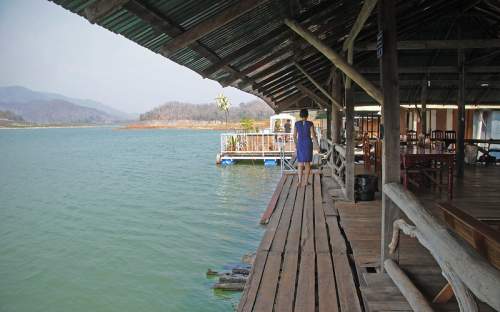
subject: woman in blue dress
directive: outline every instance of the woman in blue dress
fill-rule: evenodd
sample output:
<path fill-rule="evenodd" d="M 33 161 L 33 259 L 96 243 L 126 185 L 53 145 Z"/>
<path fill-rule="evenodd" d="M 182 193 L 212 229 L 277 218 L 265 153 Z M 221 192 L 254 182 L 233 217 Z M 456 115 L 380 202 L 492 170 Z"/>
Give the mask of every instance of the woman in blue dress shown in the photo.
<path fill-rule="evenodd" d="M 308 110 L 303 108 L 300 112 L 301 120 L 297 121 L 294 128 L 294 139 L 296 147 L 296 153 L 298 165 L 298 185 L 306 186 L 309 176 L 313 153 L 313 138 L 316 143 L 318 142 L 313 122 L 307 120 L 308 118 Z"/>

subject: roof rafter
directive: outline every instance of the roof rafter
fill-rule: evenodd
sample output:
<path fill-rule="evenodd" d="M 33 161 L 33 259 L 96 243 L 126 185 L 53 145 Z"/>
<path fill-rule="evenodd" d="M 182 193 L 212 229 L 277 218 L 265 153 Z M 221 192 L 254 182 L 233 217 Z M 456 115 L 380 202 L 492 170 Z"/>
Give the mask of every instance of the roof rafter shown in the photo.
<path fill-rule="evenodd" d="M 296 62 L 294 64 L 311 83 L 322 93 L 336 106 L 337 106 L 341 111 L 342 107 L 325 89 L 311 76 L 310 76 L 302 66 Z"/>
<path fill-rule="evenodd" d="M 83 15 L 92 23 L 96 22 L 100 19 L 104 17 L 113 13 L 122 8 L 122 6 L 130 0 L 98 0 L 93 3 L 84 9 Z"/>
<path fill-rule="evenodd" d="M 301 84 L 297 84 L 296 86 L 298 90 L 312 99 L 317 103 L 323 108 L 326 108 L 330 106 L 327 100 L 324 99 L 315 93 L 315 92 Z"/>
<path fill-rule="evenodd" d="M 228 8 L 211 18 L 205 20 L 196 25 L 192 28 L 184 32 L 166 44 L 161 48 L 163 53 L 167 56 L 197 40 L 209 33 L 245 14 L 268 0 L 241 0 L 234 5 Z"/>
<path fill-rule="evenodd" d="M 474 39 L 472 40 L 423 40 L 401 41 L 398 42 L 398 50 L 421 50 L 444 49 L 473 49 L 496 48 L 500 48 L 500 39 Z M 364 43 L 359 43 L 354 46 L 354 49 L 358 51 L 372 51 L 376 50 L 376 42 L 362 42 Z"/>

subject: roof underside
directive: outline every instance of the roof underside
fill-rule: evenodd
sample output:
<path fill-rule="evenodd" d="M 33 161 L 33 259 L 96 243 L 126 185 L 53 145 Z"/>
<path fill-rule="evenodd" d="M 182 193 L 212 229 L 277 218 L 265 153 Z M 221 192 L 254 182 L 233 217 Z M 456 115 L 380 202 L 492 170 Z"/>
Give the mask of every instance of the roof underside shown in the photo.
<path fill-rule="evenodd" d="M 303 96 L 296 84 L 301 84 L 322 96 L 306 77 L 294 65 L 295 60 L 315 79 L 328 89 L 332 66 L 329 60 L 299 37 L 283 24 L 284 17 L 290 17 L 312 32 L 335 51 L 341 52 L 343 43 L 350 31 L 363 5 L 363 1 L 315 0 L 212 0 L 107 0 L 116 5 L 94 19 L 96 23 L 143 46 L 226 86 L 230 85 L 258 96 L 267 102 L 276 111 L 306 107 L 318 107 L 315 101 Z M 398 41 L 419 40 L 500 39 L 500 0 L 399 0 L 397 4 Z M 427 84 L 427 103 L 442 104 L 456 103 L 458 84 L 457 49 L 399 50 L 400 78 L 400 99 L 402 104 L 420 103 L 423 83 Z M 500 47 L 465 49 L 466 71 L 466 104 L 500 104 Z M 356 49 L 354 56 L 354 66 L 376 85 L 379 85 L 379 71 L 376 50 Z M 238 5 L 247 7 L 236 18 L 217 26 L 183 46 L 171 49 L 180 38 L 201 25 L 206 26 Z M 364 25 L 356 40 L 355 47 L 375 42 L 378 33 L 376 8 Z M 53 0 L 58 4 L 71 11 L 87 18 L 89 9 L 97 6 L 101 0 Z M 357 105 L 367 105 L 376 103 L 360 88 L 355 85 L 355 101 Z"/>

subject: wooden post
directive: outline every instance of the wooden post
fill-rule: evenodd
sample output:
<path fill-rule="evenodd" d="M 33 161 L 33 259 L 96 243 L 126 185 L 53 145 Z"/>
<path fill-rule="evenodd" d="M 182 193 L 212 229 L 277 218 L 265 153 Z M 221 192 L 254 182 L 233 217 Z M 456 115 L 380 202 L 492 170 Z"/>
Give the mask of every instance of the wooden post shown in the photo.
<path fill-rule="evenodd" d="M 421 124 L 422 134 L 426 134 L 427 132 L 427 111 L 426 107 L 427 99 L 427 77 L 422 81 L 421 92 L 421 106 L 422 104 L 421 113 Z"/>
<path fill-rule="evenodd" d="M 457 116 L 458 120 L 457 124 L 458 126 L 456 140 L 456 165 L 457 169 L 456 173 L 457 177 L 463 177 L 464 173 L 464 148 L 465 126 L 465 67 L 464 65 L 465 61 L 464 50 L 459 48 L 458 53 L 459 79 L 458 98 L 458 111 Z"/>
<path fill-rule="evenodd" d="M 400 114 L 399 91 L 398 66 L 397 41 L 396 16 L 395 0 L 380 0 L 378 21 L 379 25 L 379 33 L 382 37 L 382 54 L 380 61 L 381 82 L 384 101 L 382 105 L 382 114 L 384 129 L 383 147 L 382 156 L 382 185 L 393 182 L 400 182 Z M 380 265 L 382 273 L 384 266 L 384 261 L 391 256 L 389 252 L 388 244 L 391 240 L 393 222 L 399 218 L 400 212 L 397 206 L 383 193 L 382 198 L 381 261 Z"/>
<path fill-rule="evenodd" d="M 335 105 L 332 105 L 332 142 L 340 145 L 341 139 L 342 117 L 341 112 Z M 343 103 L 342 88 L 342 79 L 339 69 L 338 71 L 335 67 L 331 69 L 334 71 L 332 77 L 333 77 L 332 82 L 332 97 L 339 103 Z"/>
<path fill-rule="evenodd" d="M 355 200 L 354 183 L 355 185 L 355 168 L 354 163 L 355 159 L 354 150 L 355 144 L 354 121 L 354 94 L 352 88 L 352 84 L 350 80 L 346 79 L 345 88 L 345 115 L 346 143 L 345 172 L 345 194 L 347 199 L 353 201 Z M 353 51 L 351 46 L 348 50 L 348 63 L 351 64 L 353 63 Z"/>
<path fill-rule="evenodd" d="M 330 107 L 328 107 L 326 111 L 327 132 L 326 133 L 328 139 L 332 139 L 332 108 Z"/>

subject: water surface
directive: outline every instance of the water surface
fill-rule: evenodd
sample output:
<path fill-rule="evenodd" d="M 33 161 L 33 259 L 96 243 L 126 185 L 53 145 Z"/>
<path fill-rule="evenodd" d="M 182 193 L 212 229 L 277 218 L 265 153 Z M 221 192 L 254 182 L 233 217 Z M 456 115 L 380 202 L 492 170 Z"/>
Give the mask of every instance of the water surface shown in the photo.
<path fill-rule="evenodd" d="M 83 129 L 26 129 L 0 130 L 0 311 L 232 311 L 240 295 L 214 292 L 210 287 L 214 281 L 205 277 L 206 268 L 218 269 L 229 263 L 238 262 L 243 254 L 255 249 L 264 230 L 257 224 L 279 178 L 279 171 L 258 165 L 240 165 L 223 168 L 214 165 L 215 155 L 219 146 L 219 133 L 212 131 L 178 130 L 156 130 L 122 131 L 109 128 Z"/>

